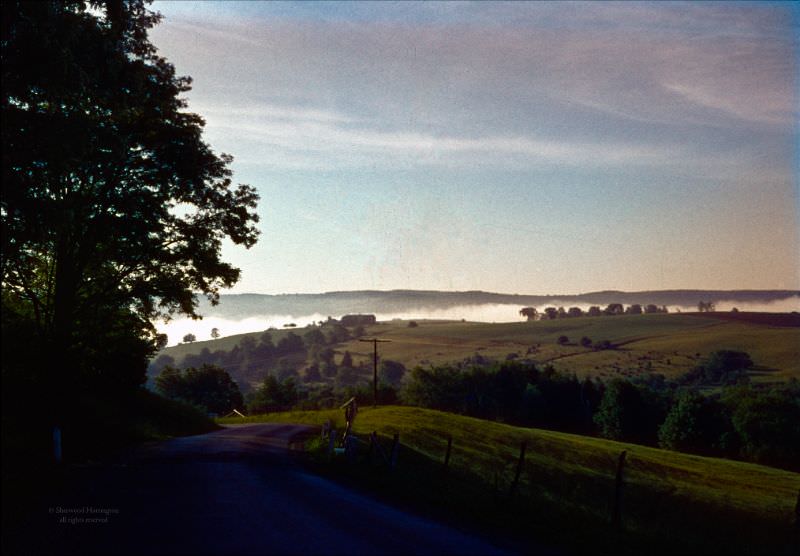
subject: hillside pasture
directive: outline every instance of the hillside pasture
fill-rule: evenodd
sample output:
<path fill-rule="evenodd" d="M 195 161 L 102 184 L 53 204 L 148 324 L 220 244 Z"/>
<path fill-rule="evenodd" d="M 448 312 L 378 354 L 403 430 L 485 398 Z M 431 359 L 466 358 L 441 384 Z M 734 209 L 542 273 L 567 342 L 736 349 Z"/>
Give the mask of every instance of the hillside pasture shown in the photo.
<path fill-rule="evenodd" d="M 700 314 L 666 314 L 587 317 L 516 323 L 486 323 L 455 321 L 418 320 L 413 328 L 404 320 L 385 321 L 366 327 L 366 336 L 390 340 L 379 345 L 379 357 L 400 362 L 407 368 L 456 363 L 478 356 L 498 360 L 510 358 L 531 360 L 540 365 L 550 364 L 559 371 L 600 378 L 627 377 L 658 372 L 669 378 L 676 377 L 690 370 L 711 353 L 723 349 L 747 351 L 757 366 L 750 375 L 757 382 L 781 382 L 800 375 L 800 326 L 794 326 L 793 316 L 739 313 L 705 313 Z M 231 350 L 245 334 L 210 341 L 196 342 L 167 348 L 160 353 L 174 357 L 179 367 L 185 355 L 202 351 Z M 333 346 L 338 361 L 345 351 L 350 352 L 356 365 L 372 366 L 372 344 L 353 339 Z M 580 346 L 580 339 L 586 336 L 594 343 L 608 340 L 614 349 L 602 350 Z M 292 331 L 302 336 L 307 329 L 269 330 L 275 344 Z M 252 385 L 260 381 L 258 376 L 239 377 Z M 569 339 L 564 346 L 558 343 L 560 335 Z M 309 363 L 299 360 L 295 363 L 300 369 Z M 263 332 L 248 334 L 257 340 Z M 237 369 L 229 369 L 236 376 Z"/>
<path fill-rule="evenodd" d="M 696 456 L 659 449 L 558 432 L 518 427 L 421 408 L 388 406 L 362 409 L 355 422 L 355 433 L 363 439 L 376 430 L 385 440 L 398 433 L 402 444 L 395 480 L 402 495 L 418 499 L 432 498 L 449 512 L 467 514 L 479 521 L 488 522 L 496 518 L 501 527 L 521 527 L 526 534 L 536 529 L 537 537 L 553 535 L 562 542 L 575 542 L 577 551 L 598 552 L 597 542 L 616 553 L 619 547 L 608 547 L 608 525 L 618 454 L 627 451 L 623 516 L 628 542 L 649 546 L 648 552 L 789 553 L 794 512 L 800 481 L 798 473 L 741 462 Z M 329 418 L 340 431 L 343 423 L 341 410 L 313 412 L 289 412 L 222 421 L 226 423 L 277 421 L 320 425 Z M 517 496 L 513 501 L 505 495 L 513 479 L 522 441 L 528 445 Z M 446 485 L 440 473 L 448 436 L 453 440 L 450 468 L 458 478 Z M 361 468 L 351 474 L 363 481 L 368 474 Z M 387 476 L 381 475 L 372 485 L 387 483 Z M 459 498 L 468 494 L 481 502 Z"/>
<path fill-rule="evenodd" d="M 675 314 L 608 316 L 515 323 L 473 323 L 434 321 L 418 321 L 419 326 L 410 329 L 404 321 L 384 323 L 369 328 L 367 332 L 392 341 L 380 346 L 381 357 L 402 362 L 408 367 L 444 364 L 465 359 L 476 354 L 502 360 L 511 354 L 519 358 L 529 358 L 541 364 L 552 364 L 556 369 L 582 377 L 591 376 L 604 378 L 632 376 L 650 372 L 675 377 L 687 372 L 712 352 L 723 349 L 741 350 L 750 353 L 757 366 L 751 374 L 757 382 L 778 382 L 800 376 L 800 326 L 771 326 L 774 321 L 760 316 L 752 320 L 715 318 L 715 314 L 694 315 Z M 342 348 L 367 361 L 372 357 L 369 344 L 350 342 Z M 585 336 L 594 342 L 609 340 L 615 349 L 597 350 L 580 346 L 580 339 Z M 568 336 L 569 344 L 559 345 L 557 341 L 561 335 Z"/>

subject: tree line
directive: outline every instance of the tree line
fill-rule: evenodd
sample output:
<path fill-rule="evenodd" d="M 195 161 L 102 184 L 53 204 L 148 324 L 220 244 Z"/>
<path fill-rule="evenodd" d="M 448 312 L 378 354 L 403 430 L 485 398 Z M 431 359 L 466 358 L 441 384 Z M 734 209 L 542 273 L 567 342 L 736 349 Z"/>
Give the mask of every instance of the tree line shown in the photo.
<path fill-rule="evenodd" d="M 597 436 L 709 456 L 735 458 L 793 469 L 800 469 L 800 385 L 796 378 L 784 385 L 761 387 L 749 383 L 746 372 L 753 364 L 747 353 L 719 350 L 685 376 L 670 380 L 657 373 L 629 380 L 615 379 L 606 382 L 559 373 L 548 366 L 541 369 L 529 361 L 513 361 L 464 367 L 450 365 L 414 369 L 400 396 L 403 403 L 517 424 Z"/>
<path fill-rule="evenodd" d="M 604 308 L 597 306 L 592 306 L 586 311 L 576 306 L 566 309 L 563 307 L 546 307 L 540 312 L 534 307 L 524 307 L 518 312 L 521 316 L 526 317 L 528 321 L 545 320 L 553 320 L 561 318 L 568 318 L 610 316 L 626 314 L 646 314 L 669 313 L 666 306 L 659 306 L 652 304 L 643 305 L 639 304 L 632 304 L 626 308 L 621 303 L 610 303 Z"/>
<path fill-rule="evenodd" d="M 164 376 L 171 378 L 182 371 L 196 373 L 202 370 L 232 372 L 240 381 L 234 383 L 243 395 L 243 403 L 235 404 L 233 396 L 229 398 L 230 404 L 222 413 L 243 408 L 252 413 L 286 409 L 301 403 L 308 407 L 326 407 L 335 405 L 338 398 L 353 394 L 372 374 L 372 363 L 366 361 L 356 362 L 349 351 L 338 352 L 333 346 L 364 335 L 364 327 L 359 325 L 349 328 L 332 319 L 309 327 L 302 336 L 291 330 L 275 344 L 270 330 L 256 336 L 246 335 L 230 350 L 211 350 L 205 347 L 200 353 L 186 355 L 179 365 L 172 356 L 162 354 L 151 363 L 151 374 L 156 375 L 154 385 L 158 391 L 166 396 L 184 400 L 214 412 L 198 395 L 179 395 L 164 386 Z M 382 359 L 379 370 L 380 381 L 387 386 L 385 400 L 397 401 L 396 391 L 407 371 L 401 363 Z"/>

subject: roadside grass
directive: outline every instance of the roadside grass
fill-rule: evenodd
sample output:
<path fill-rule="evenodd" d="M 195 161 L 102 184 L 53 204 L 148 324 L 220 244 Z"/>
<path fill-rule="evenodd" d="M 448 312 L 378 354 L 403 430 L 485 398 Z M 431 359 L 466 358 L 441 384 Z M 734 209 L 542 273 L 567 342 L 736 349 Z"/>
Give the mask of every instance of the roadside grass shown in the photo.
<path fill-rule="evenodd" d="M 384 466 L 365 462 L 367 450 L 363 445 L 358 463 L 348 464 L 341 455 L 328 463 L 325 445 L 318 440 L 309 443 L 316 470 L 388 499 L 502 540 L 518 551 L 532 550 L 544 544 L 575 552 L 632 553 L 641 551 L 665 553 L 687 552 L 756 554 L 765 553 L 789 554 L 796 548 L 795 507 L 800 486 L 800 474 L 753 464 L 697 456 L 564 433 L 518 427 L 419 408 L 387 406 L 360 410 L 354 431 L 363 441 L 376 430 L 386 451 L 393 433 L 400 434 L 401 445 L 397 469 L 391 472 Z M 267 414 L 243 419 L 220 419 L 225 423 L 262 422 L 288 422 L 321 425 L 327 418 L 341 430 L 344 418 L 339 410 Z M 619 533 L 609 525 L 617 460 L 622 449 L 627 451 L 622 504 L 623 531 Z M 525 461 L 515 495 L 509 495 L 522 441 L 527 443 Z M 448 472 L 442 465 L 449 435 L 454 439 Z"/>

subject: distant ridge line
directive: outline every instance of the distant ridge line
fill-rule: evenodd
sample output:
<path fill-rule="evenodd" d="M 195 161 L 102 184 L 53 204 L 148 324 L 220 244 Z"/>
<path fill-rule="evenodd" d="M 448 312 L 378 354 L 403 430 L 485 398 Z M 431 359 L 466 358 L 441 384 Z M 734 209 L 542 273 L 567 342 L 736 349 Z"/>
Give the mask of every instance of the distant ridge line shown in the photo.
<path fill-rule="evenodd" d="M 797 309 L 800 310 L 800 290 L 661 290 L 626 292 L 609 290 L 579 294 L 548 294 L 542 295 L 494 293 L 475 290 L 459 292 L 428 290 L 352 290 L 305 294 L 301 293 L 287 294 L 224 294 L 220 296 L 220 304 L 212 307 L 205 298 L 200 298 L 198 309 L 202 315 L 240 318 L 269 314 L 299 317 L 307 315 L 338 316 L 350 313 L 399 313 L 411 310 L 427 310 L 448 309 L 459 306 L 474 306 L 487 304 L 529 306 L 548 304 L 563 306 L 583 304 L 604 305 L 611 303 L 695 307 L 701 301 L 752 303 L 767 303 L 791 299 L 794 311 L 794 298 L 798 298 Z"/>

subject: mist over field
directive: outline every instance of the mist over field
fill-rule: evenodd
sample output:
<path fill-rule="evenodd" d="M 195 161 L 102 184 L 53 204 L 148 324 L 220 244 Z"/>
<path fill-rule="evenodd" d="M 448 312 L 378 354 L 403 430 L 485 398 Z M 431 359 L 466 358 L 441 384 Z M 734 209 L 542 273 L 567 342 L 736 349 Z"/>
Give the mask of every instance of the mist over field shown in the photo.
<path fill-rule="evenodd" d="M 330 316 L 337 319 L 348 312 L 334 314 L 317 312 L 293 313 L 287 312 L 279 313 L 269 312 L 256 316 L 215 316 L 218 307 L 209 307 L 203 312 L 207 315 L 201 321 L 184 318 L 176 319 L 166 324 L 156 323 L 159 331 L 168 335 L 170 346 L 180 344 L 185 334 L 194 334 L 198 341 L 211 340 L 211 330 L 216 327 L 222 337 L 266 330 L 270 328 L 280 329 L 290 323 L 300 328 L 326 319 Z M 575 302 L 568 299 L 553 298 L 544 303 L 528 305 L 507 303 L 464 304 L 439 308 L 421 307 L 395 311 L 366 310 L 362 309 L 351 311 L 375 314 L 378 321 L 389 321 L 394 319 L 413 320 L 464 320 L 474 322 L 521 322 L 525 320 L 518 312 L 524 306 L 533 306 L 541 313 L 545 307 L 579 307 L 585 311 L 592 305 L 604 306 L 614 301 L 610 299 L 606 303 L 594 302 Z M 800 311 L 800 296 L 794 296 L 770 301 L 715 300 L 716 311 L 727 312 L 736 307 L 739 311 L 752 312 L 785 312 Z M 670 313 L 698 311 L 696 305 L 682 304 L 666 304 Z"/>

